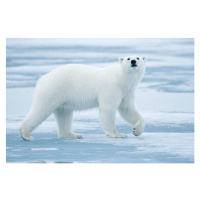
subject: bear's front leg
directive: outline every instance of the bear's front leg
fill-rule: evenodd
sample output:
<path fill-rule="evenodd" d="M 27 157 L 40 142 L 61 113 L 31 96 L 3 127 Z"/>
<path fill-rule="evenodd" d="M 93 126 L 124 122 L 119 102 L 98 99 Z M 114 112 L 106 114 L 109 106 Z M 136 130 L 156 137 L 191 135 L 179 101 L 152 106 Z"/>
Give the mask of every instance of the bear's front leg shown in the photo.
<path fill-rule="evenodd" d="M 145 126 L 145 122 L 142 116 L 135 107 L 134 105 L 130 104 L 124 104 L 126 105 L 121 105 L 119 108 L 119 112 L 122 117 L 129 123 L 132 125 L 133 125 L 133 133 L 136 137 L 137 136 L 141 135 L 144 131 Z"/>
<path fill-rule="evenodd" d="M 145 126 L 145 122 L 142 118 L 140 119 L 139 119 L 133 127 L 133 133 L 136 137 L 137 136 L 141 135 L 144 131 Z"/>
<path fill-rule="evenodd" d="M 103 128 L 106 135 L 106 136 L 114 138 L 124 138 L 128 136 L 122 133 L 118 133 L 115 128 L 115 122 L 116 112 L 117 108 L 116 110 L 113 106 L 100 106 L 99 110 L 100 120 Z"/>

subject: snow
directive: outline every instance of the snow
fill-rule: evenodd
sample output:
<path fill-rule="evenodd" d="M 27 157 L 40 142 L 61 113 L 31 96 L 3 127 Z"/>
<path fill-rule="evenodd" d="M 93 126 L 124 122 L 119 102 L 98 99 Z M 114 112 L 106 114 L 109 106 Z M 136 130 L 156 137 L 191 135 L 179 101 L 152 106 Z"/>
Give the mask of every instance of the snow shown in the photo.
<path fill-rule="evenodd" d="M 194 51 L 194 43 L 193 39 L 7 39 L 7 103 L 6 107 L 7 117 L 7 162 L 44 163 L 194 163 Z M 36 129 L 32 134 L 36 141 L 27 142 L 21 139 L 19 132 L 19 126 L 30 108 L 33 97 L 35 83 L 42 75 L 61 65 L 69 63 L 80 63 L 93 65 L 97 67 L 105 67 L 108 65 L 116 64 L 118 56 L 134 54 L 147 56 L 147 65 L 145 75 L 136 92 L 136 102 L 137 106 L 144 116 L 146 123 L 145 131 L 140 137 L 135 137 L 132 133 L 132 127 L 128 124 L 118 115 L 116 119 L 116 127 L 119 132 L 126 133 L 128 137 L 123 139 L 117 138 L 107 138 L 103 132 L 98 117 L 98 109 L 94 109 L 75 113 L 73 126 L 75 132 L 83 134 L 84 139 L 58 139 L 56 124 L 52 115 Z"/>

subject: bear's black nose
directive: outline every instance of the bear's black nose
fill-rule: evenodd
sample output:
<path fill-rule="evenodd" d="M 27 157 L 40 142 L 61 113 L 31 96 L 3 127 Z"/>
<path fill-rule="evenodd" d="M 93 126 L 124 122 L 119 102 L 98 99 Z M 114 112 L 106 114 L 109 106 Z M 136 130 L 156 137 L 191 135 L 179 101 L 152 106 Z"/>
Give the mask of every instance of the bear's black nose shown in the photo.
<path fill-rule="evenodd" d="M 136 61 L 135 60 L 131 60 L 131 64 L 134 65 L 136 64 Z"/>

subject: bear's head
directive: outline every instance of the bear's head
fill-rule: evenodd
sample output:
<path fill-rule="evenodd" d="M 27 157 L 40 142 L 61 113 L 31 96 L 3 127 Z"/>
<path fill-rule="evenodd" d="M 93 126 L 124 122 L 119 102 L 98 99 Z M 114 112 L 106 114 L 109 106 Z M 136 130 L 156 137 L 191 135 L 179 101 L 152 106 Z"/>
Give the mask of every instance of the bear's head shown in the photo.
<path fill-rule="evenodd" d="M 141 75 L 143 75 L 145 70 L 146 57 L 142 56 L 128 56 L 126 57 L 119 57 L 119 60 L 118 58 L 120 65 L 121 63 L 121 66 L 125 72 L 132 74 L 139 73 Z"/>

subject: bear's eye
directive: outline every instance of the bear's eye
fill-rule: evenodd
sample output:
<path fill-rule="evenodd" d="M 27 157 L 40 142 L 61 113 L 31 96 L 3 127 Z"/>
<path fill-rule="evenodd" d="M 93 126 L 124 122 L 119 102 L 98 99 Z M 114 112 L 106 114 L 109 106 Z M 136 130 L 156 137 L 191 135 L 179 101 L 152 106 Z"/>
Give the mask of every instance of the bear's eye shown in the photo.
<path fill-rule="evenodd" d="M 138 56 L 137 59 L 138 60 L 139 60 Z"/>
<path fill-rule="evenodd" d="M 129 60 L 130 60 L 130 58 L 126 59 Z"/>

